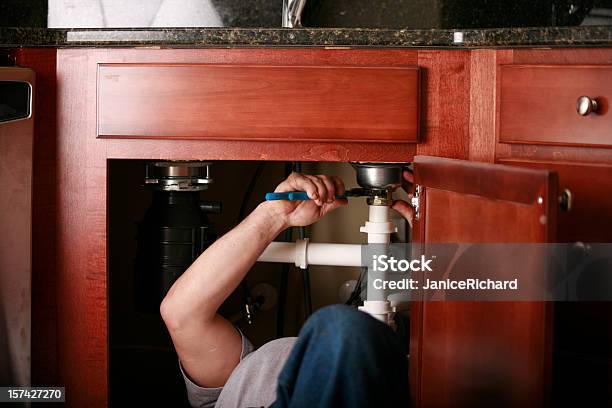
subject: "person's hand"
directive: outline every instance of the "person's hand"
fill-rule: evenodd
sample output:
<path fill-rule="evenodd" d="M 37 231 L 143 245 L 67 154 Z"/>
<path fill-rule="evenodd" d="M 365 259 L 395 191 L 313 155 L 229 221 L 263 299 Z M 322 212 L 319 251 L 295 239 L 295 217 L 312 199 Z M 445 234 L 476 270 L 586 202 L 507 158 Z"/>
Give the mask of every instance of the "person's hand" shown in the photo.
<path fill-rule="evenodd" d="M 392 208 L 400 213 L 409 223 L 412 228 L 414 214 L 414 209 L 411 204 L 405 201 L 401 200 L 394 200 Z M 413 189 L 414 177 L 412 172 L 408 170 L 403 170 L 403 176 L 402 189 L 404 189 L 408 195 L 409 199 L 413 199 Z"/>
<path fill-rule="evenodd" d="M 274 192 L 305 191 L 311 200 L 297 201 L 280 200 L 269 202 L 274 206 L 276 211 L 282 216 L 287 227 L 296 226 L 306 226 L 316 222 L 332 210 L 348 203 L 347 199 L 336 199 L 335 195 L 342 195 L 346 192 L 344 184 L 337 176 L 319 175 L 309 175 L 298 173 L 292 173 L 289 177 L 277 186 Z"/>

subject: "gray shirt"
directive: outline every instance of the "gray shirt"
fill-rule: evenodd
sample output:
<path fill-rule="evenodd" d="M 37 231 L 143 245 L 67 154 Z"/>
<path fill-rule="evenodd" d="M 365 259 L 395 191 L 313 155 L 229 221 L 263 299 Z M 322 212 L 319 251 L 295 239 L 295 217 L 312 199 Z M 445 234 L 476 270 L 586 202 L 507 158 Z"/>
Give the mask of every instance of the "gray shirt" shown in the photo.
<path fill-rule="evenodd" d="M 276 397 L 277 378 L 296 340 L 296 337 L 289 337 L 270 341 L 254 351 L 254 347 L 244 335 L 240 332 L 242 339 L 242 349 L 239 363 L 230 376 L 224 387 L 212 388 L 202 388 L 189 379 L 181 367 L 181 371 L 185 381 L 189 402 L 194 407 L 240 408 L 249 407 L 268 407 L 275 401 Z"/>

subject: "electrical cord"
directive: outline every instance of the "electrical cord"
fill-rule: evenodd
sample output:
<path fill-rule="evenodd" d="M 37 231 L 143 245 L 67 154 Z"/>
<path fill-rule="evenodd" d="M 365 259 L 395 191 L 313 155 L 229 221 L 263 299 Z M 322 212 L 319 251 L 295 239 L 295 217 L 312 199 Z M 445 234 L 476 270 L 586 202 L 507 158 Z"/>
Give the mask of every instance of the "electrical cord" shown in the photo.
<path fill-rule="evenodd" d="M 264 168 L 266 163 L 262 161 L 263 162 L 259 162 L 254 172 L 245 192 L 239 211 L 238 216 L 238 222 L 241 222 L 244 218 L 249 197 L 251 196 L 256 185 L 257 180 L 260 176 Z"/>
<path fill-rule="evenodd" d="M 312 313 L 312 303 L 310 281 L 309 271 L 308 267 L 302 270 L 302 280 L 304 300 L 304 320 L 308 319 Z M 299 227 L 299 238 L 303 240 L 306 235 L 306 227 Z M 297 173 L 302 171 L 302 162 L 294 162 L 294 168 Z"/>
<path fill-rule="evenodd" d="M 286 304 L 288 280 L 289 268 L 289 264 L 283 263 L 281 267 L 281 271 L 279 289 L 277 312 L 277 320 L 276 324 L 277 338 L 283 337 L 284 333 L 285 310 Z M 285 178 L 289 176 L 293 170 L 293 166 L 291 162 L 285 162 L 284 173 Z M 292 228 L 287 228 L 284 233 L 284 241 L 289 243 L 292 239 Z"/>
<path fill-rule="evenodd" d="M 345 303 L 346 305 L 357 306 L 362 305 L 363 299 L 362 301 L 363 287 L 364 281 L 366 280 L 367 274 L 367 267 L 362 267 L 361 272 L 358 278 L 356 285 L 351 294 Z"/>
<path fill-rule="evenodd" d="M 283 337 L 284 333 L 285 310 L 286 304 L 287 292 L 288 280 L 289 268 L 289 264 L 283 263 L 281 267 L 281 271 L 280 280 L 278 300 L 277 317 L 277 338 Z M 289 227 L 284 234 L 284 242 L 290 242 L 292 237 L 292 232 Z"/>
<path fill-rule="evenodd" d="M 245 192 L 241 205 L 239 209 L 237 223 L 241 222 L 244 218 L 246 211 L 247 206 L 249 199 L 252 194 L 258 180 L 265 166 L 265 162 L 261 161 L 263 162 L 259 162 L 253 174 Z M 242 279 L 240 284 L 243 294 L 243 299 L 245 312 L 251 302 L 250 294 L 250 290 L 245 278 Z M 251 323 L 249 317 L 249 324 Z"/>
<path fill-rule="evenodd" d="M 312 307 L 311 294 L 310 281 L 309 270 L 310 269 L 306 268 L 302 270 L 302 278 L 304 297 L 304 307 L 305 321 L 309 318 L 312 313 Z M 305 239 L 305 227 L 299 227 L 299 235 L 300 239 Z"/>

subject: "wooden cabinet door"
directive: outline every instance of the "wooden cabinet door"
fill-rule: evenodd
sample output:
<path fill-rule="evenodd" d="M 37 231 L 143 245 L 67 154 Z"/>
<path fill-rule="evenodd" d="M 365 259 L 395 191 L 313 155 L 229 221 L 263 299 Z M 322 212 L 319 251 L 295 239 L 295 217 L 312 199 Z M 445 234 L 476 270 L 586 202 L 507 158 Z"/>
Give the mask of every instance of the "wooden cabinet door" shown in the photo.
<path fill-rule="evenodd" d="M 416 300 L 413 307 L 410 362 L 412 394 L 417 406 L 538 406 L 546 404 L 549 386 L 551 353 L 551 304 L 544 302 L 515 302 L 437 301 L 421 302 Z M 425 243 L 533 243 L 553 241 L 555 232 L 557 197 L 557 180 L 555 172 L 424 156 L 415 156 L 415 183 L 420 191 L 418 217 L 415 221 L 414 240 Z"/>

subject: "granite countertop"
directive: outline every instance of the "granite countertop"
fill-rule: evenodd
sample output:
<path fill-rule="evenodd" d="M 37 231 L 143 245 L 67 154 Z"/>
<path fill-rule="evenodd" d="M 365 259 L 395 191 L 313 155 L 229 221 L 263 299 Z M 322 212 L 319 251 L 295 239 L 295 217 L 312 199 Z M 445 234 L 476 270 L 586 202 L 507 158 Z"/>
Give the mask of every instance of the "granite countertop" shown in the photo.
<path fill-rule="evenodd" d="M 164 47 L 173 48 L 220 47 L 256 47 L 260 46 L 283 47 L 291 46 L 342 47 L 445 47 L 449 48 L 542 46 L 547 47 L 612 46 L 612 26 L 580 26 L 576 27 L 513 28 L 452 30 L 444 29 L 414 30 L 383 29 L 325 28 L 284 29 L 280 28 L 183 28 L 103 29 L 60 29 L 0 27 L 0 47 Z"/>

